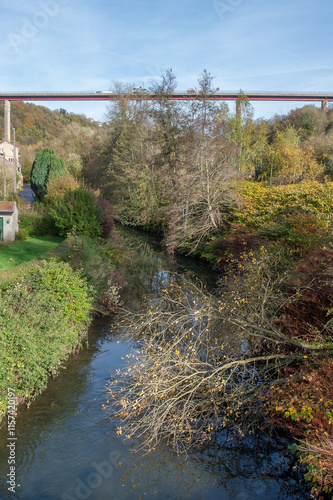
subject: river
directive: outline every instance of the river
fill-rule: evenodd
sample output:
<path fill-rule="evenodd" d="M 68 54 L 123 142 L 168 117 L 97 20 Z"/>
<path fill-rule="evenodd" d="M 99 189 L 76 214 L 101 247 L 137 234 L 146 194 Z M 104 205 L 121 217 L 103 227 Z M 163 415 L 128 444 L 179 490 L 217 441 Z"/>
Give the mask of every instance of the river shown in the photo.
<path fill-rule="evenodd" d="M 287 448 L 288 442 L 281 438 L 271 440 L 266 436 L 246 436 L 241 444 L 225 432 L 220 434 L 218 444 L 207 448 L 205 452 L 186 458 L 177 456 L 163 445 L 149 455 L 131 452 L 136 442 L 132 440 L 123 441 L 116 433 L 116 421 L 108 421 L 105 407 L 108 395 L 106 389 L 109 377 L 125 364 L 124 359 L 132 348 L 126 341 L 121 341 L 115 327 L 117 319 L 96 318 L 90 328 L 89 333 L 89 345 L 83 348 L 79 354 L 70 358 L 55 380 L 51 380 L 47 388 L 28 409 L 24 405 L 19 408 L 17 417 L 15 450 L 17 487 L 16 494 L 9 492 L 7 483 L 9 447 L 8 431 L 5 425 L 0 430 L 0 499 L 5 500 L 15 498 L 22 500 L 140 500 L 178 499 L 213 500 L 309 499 L 310 495 L 304 487 L 298 469 L 294 467 L 294 460 Z M 131 308 L 137 308 L 144 294 L 158 294 L 167 275 L 167 271 L 176 271 L 205 279 L 209 288 L 214 285 L 215 274 L 202 264 L 190 259 L 169 259 L 156 247 L 145 240 L 143 256 L 140 266 L 134 266 L 124 298 L 126 305 Z"/>

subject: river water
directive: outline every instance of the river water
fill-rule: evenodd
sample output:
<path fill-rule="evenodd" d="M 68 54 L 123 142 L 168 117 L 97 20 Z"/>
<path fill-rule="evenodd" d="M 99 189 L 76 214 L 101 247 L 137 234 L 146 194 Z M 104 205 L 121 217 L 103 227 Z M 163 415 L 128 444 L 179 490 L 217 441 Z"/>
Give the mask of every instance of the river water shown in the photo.
<path fill-rule="evenodd" d="M 135 500 L 144 499 L 245 500 L 306 499 L 310 497 L 301 480 L 301 476 L 287 447 L 287 441 L 281 438 L 272 440 L 265 436 L 255 437 L 247 435 L 241 444 L 225 432 L 219 435 L 218 444 L 207 448 L 203 453 L 188 457 L 178 457 L 163 445 L 149 455 L 131 452 L 135 445 L 134 439 L 123 441 L 116 433 L 116 421 L 108 421 L 105 407 L 108 395 L 106 389 L 109 377 L 125 364 L 124 358 L 132 350 L 128 342 L 121 341 L 115 327 L 117 319 L 96 318 L 89 331 L 89 344 L 77 355 L 71 357 L 57 378 L 50 381 L 48 387 L 29 408 L 20 407 L 17 416 L 15 449 L 17 486 L 15 494 L 9 491 L 7 481 L 9 448 L 8 429 L 4 424 L 0 431 L 0 499 L 41 500 Z M 133 267 L 124 299 L 127 307 L 137 308 L 142 296 L 148 294 L 157 295 L 171 270 L 205 279 L 209 288 L 214 285 L 215 274 L 203 265 L 189 259 L 172 260 L 165 257 L 156 247 L 150 248 L 145 241 L 143 256 L 140 264 Z"/>

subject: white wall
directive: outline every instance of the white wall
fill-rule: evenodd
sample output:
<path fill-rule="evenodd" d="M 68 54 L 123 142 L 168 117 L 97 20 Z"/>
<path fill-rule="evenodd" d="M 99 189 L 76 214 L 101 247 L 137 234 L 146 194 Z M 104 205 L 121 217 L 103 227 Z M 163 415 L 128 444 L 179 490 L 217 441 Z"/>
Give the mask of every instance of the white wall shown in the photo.
<path fill-rule="evenodd" d="M 0 211 L 0 215 L 3 219 L 3 241 L 15 241 L 15 235 L 18 229 L 18 211 L 16 203 L 15 203 L 14 207 L 14 211 L 13 213 L 3 212 Z"/>

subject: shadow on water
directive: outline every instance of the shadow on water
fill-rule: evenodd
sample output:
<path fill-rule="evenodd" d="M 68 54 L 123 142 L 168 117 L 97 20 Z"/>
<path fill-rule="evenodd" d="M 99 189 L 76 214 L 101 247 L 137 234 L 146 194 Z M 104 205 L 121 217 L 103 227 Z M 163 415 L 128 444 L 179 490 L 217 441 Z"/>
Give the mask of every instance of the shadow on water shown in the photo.
<path fill-rule="evenodd" d="M 266 437 L 247 436 L 241 444 L 225 432 L 219 434 L 217 443 L 206 447 L 204 451 L 185 458 L 177 456 L 166 447 L 160 446 L 148 456 L 132 452 L 136 442 L 132 439 L 123 441 L 117 434 L 116 421 L 108 421 L 103 406 L 107 401 L 106 386 L 111 375 L 125 364 L 124 358 L 131 350 L 131 346 L 120 340 L 115 327 L 117 319 L 96 318 L 89 331 L 89 345 L 84 347 L 78 355 L 71 357 L 56 379 L 51 380 L 46 390 L 29 408 L 20 407 L 17 416 L 16 435 L 17 439 L 16 452 L 17 496 L 9 492 L 6 475 L 8 471 L 8 432 L 5 424 L 0 431 L 0 499 L 41 500 L 117 500 L 162 499 L 227 500 L 278 499 L 285 500 L 310 498 L 294 466 L 293 458 L 287 450 L 288 443 L 282 439 L 270 440 Z M 139 256 L 129 273 L 128 285 L 124 298 L 126 305 L 132 308 L 137 308 L 143 295 L 157 295 L 172 274 L 181 271 L 177 259 L 167 259 L 156 245 L 150 246 L 145 238 L 131 236 L 133 248 L 137 247 Z M 214 281 L 216 275 L 193 259 L 194 269 L 187 260 L 188 273 L 201 278 L 203 274 L 209 288 Z"/>
<path fill-rule="evenodd" d="M 31 185 L 23 185 L 21 190 L 19 191 L 19 195 L 25 202 L 29 203 L 33 203 L 34 201 L 34 194 L 30 186 Z"/>

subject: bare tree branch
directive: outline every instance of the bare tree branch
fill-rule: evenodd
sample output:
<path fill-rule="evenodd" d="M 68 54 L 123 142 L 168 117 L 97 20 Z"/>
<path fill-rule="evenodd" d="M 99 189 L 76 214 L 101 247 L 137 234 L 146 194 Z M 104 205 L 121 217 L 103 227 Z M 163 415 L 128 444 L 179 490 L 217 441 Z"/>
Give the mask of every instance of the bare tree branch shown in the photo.
<path fill-rule="evenodd" d="M 272 265 L 264 251 L 257 258 L 251 253 L 244 257 L 239 271 L 225 277 L 217 295 L 208 294 L 200 284 L 191 283 L 171 273 L 165 280 L 165 287 L 158 299 L 148 300 L 146 309 L 136 313 L 124 312 L 123 324 L 125 332 L 129 333 L 138 346 L 137 354 L 129 355 L 129 366 L 111 382 L 110 393 L 113 400 L 111 416 L 120 418 L 118 432 L 127 436 L 136 436 L 140 438 L 142 448 L 150 450 L 163 439 L 178 452 L 186 451 L 189 447 L 212 439 L 216 430 L 230 425 L 241 434 L 246 430 L 258 426 L 262 417 L 260 401 L 273 385 L 279 382 L 281 368 L 291 363 L 299 362 L 309 356 L 324 348 L 324 342 L 318 347 L 288 337 L 279 326 L 277 312 L 288 299 L 280 289 L 286 278 L 285 274 L 273 276 L 270 270 Z M 288 300 L 295 300 L 292 294 Z"/>

